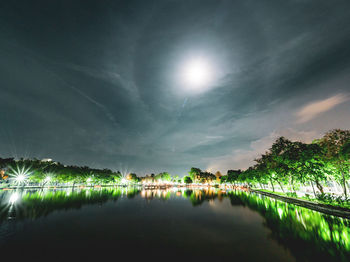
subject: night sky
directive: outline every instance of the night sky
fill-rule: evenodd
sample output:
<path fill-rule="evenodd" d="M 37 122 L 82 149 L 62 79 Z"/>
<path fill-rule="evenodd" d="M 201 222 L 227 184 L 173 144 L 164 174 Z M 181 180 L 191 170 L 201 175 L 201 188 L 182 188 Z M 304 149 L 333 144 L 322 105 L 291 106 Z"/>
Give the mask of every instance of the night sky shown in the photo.
<path fill-rule="evenodd" d="M 140 175 L 165 171 L 182 176 L 193 166 L 210 171 L 245 168 L 252 164 L 255 157 L 266 150 L 278 136 L 309 142 L 333 128 L 350 129 L 350 0 L 306 0 L 178 1 L 73 1 L 10 1 L 3 0 L 0 5 L 0 157 L 52 158 L 65 164 L 86 165 L 93 167 L 136 172 Z M 206 81 L 199 85 L 189 84 L 183 72 L 194 61 L 202 61 L 206 67 Z"/>

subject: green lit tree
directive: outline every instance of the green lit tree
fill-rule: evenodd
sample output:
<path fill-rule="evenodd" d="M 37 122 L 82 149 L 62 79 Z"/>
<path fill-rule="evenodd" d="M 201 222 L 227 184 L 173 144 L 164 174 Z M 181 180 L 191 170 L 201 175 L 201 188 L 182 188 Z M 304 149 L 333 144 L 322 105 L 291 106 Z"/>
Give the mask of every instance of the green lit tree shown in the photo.
<path fill-rule="evenodd" d="M 345 197 L 347 197 L 347 191 L 346 180 L 349 179 L 350 174 L 349 173 L 349 158 L 348 149 L 350 141 L 350 130 L 345 130 L 335 129 L 328 132 L 318 141 L 321 146 L 325 149 L 325 159 L 333 164 L 337 172 L 335 172 L 335 178 L 342 186 Z"/>
<path fill-rule="evenodd" d="M 192 167 L 190 171 L 189 172 L 189 176 L 194 183 L 199 183 L 201 179 L 201 173 L 202 173 L 201 169 L 193 167 Z"/>
<path fill-rule="evenodd" d="M 183 180 L 185 184 L 189 184 L 193 183 L 193 182 L 190 176 L 185 176 L 183 179 Z"/>
<path fill-rule="evenodd" d="M 154 177 L 156 181 L 169 182 L 170 182 L 172 178 L 170 174 L 167 172 L 163 172 L 161 173 L 160 173 Z"/>

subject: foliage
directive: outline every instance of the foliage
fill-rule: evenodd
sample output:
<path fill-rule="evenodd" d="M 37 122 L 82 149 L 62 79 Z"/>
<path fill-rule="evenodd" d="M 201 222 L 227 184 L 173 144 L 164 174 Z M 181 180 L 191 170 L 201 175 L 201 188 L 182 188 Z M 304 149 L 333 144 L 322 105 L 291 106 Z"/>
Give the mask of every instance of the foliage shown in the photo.
<path fill-rule="evenodd" d="M 336 170 L 335 175 L 335 180 L 339 182 L 343 186 L 344 195 L 347 196 L 346 180 L 349 179 L 350 173 L 349 174 L 350 162 L 349 154 L 350 134 L 350 130 L 345 130 L 335 129 L 326 133 L 324 137 L 320 139 L 319 143 L 325 150 L 325 159 L 332 163 Z"/>
<path fill-rule="evenodd" d="M 239 168 L 239 170 L 229 170 L 227 171 L 227 175 L 222 177 L 221 179 L 221 183 L 229 183 L 234 184 L 238 182 L 240 176 L 242 172 Z"/>
<path fill-rule="evenodd" d="M 189 184 L 193 183 L 193 182 L 190 176 L 185 176 L 183 179 L 183 180 L 185 184 Z"/>
<path fill-rule="evenodd" d="M 279 187 L 283 192 L 294 193 L 302 186 L 312 186 L 314 196 L 319 192 L 323 195 L 325 184 L 335 182 L 343 186 L 344 197 L 347 198 L 347 181 L 350 177 L 350 130 L 335 129 L 328 132 L 320 139 L 308 144 L 298 141 L 291 141 L 283 137 L 279 137 L 266 152 L 256 159 L 254 165 L 245 170 L 228 170 L 226 175 L 222 176 L 219 171 L 214 174 L 192 166 L 187 176 L 183 178 L 183 182 L 187 184 L 193 183 L 200 184 L 230 184 L 234 185 L 245 184 L 263 189 L 271 186 L 273 191 Z M 0 158 L 0 183 L 12 183 L 20 181 L 22 185 L 74 185 L 84 184 L 95 185 L 109 185 L 131 183 L 182 183 L 181 179 L 177 176 L 172 176 L 167 172 L 139 177 L 134 172 L 123 176 L 119 171 L 113 171 L 109 169 L 96 169 L 85 166 L 67 166 L 57 162 L 49 162 L 36 159 L 28 159 Z M 23 175 L 18 180 L 18 174 L 22 171 Z"/>
<path fill-rule="evenodd" d="M 262 188 L 271 186 L 273 191 L 278 187 L 284 192 L 289 191 L 294 194 L 298 187 L 307 185 L 311 186 L 316 197 L 317 191 L 324 195 L 324 188 L 327 183 L 336 182 L 343 186 L 344 197 L 347 198 L 347 181 L 350 176 L 350 130 L 344 130 L 336 129 L 328 132 L 320 139 L 308 144 L 298 141 L 293 142 L 283 137 L 279 137 L 273 144 L 270 149 L 255 160 L 256 164 L 248 168 L 237 177 L 237 173 L 232 173 L 230 179 L 229 174 L 222 179 L 222 183 L 244 183 Z"/>
<path fill-rule="evenodd" d="M 36 159 L 24 159 L 16 160 L 12 158 L 4 159 L 0 158 L 1 173 L 3 177 L 10 175 L 10 177 L 22 172 L 25 177 L 26 175 L 26 184 L 31 185 L 41 185 L 41 186 L 49 184 L 56 185 L 63 185 L 70 184 L 72 185 L 84 183 L 88 181 L 92 184 L 107 185 L 117 183 L 120 179 L 121 175 L 120 172 L 114 172 L 108 169 L 96 169 L 85 166 L 81 167 L 77 166 L 67 166 L 57 162 L 46 162 Z"/>
<path fill-rule="evenodd" d="M 202 170 L 198 168 L 192 167 L 190 171 L 189 172 L 189 176 L 195 184 L 196 183 L 204 183 L 202 184 L 215 183 L 217 179 L 217 177 L 213 174 L 211 173 L 206 171 L 202 171 Z"/>

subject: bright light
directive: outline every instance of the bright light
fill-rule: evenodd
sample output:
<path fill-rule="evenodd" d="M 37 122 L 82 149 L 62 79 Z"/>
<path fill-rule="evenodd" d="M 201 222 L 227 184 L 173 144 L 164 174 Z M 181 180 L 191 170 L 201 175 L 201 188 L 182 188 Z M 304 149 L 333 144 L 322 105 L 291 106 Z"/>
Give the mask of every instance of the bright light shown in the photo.
<path fill-rule="evenodd" d="M 51 177 L 49 176 L 48 175 L 45 179 L 45 182 L 50 182 L 51 181 Z"/>
<path fill-rule="evenodd" d="M 18 193 L 13 193 L 10 197 L 9 202 L 10 204 L 14 204 L 18 199 L 19 197 Z"/>
<path fill-rule="evenodd" d="M 17 182 L 21 182 L 25 181 L 26 178 L 25 175 L 21 174 L 17 176 L 16 175 L 15 179 Z"/>
<path fill-rule="evenodd" d="M 126 184 L 128 182 L 127 179 L 123 178 L 122 177 L 121 182 L 122 184 Z"/>
<path fill-rule="evenodd" d="M 183 75 L 185 83 L 186 84 L 191 88 L 198 89 L 206 86 L 209 85 L 212 79 L 212 71 L 208 62 L 205 60 L 201 58 L 197 58 L 190 61 L 184 66 L 183 71 Z"/>
<path fill-rule="evenodd" d="M 25 168 L 23 165 L 21 169 L 19 166 L 16 166 L 16 168 L 10 168 L 10 175 L 14 181 L 18 184 L 24 183 L 27 179 L 32 173 L 32 171 L 30 171 L 30 168 Z"/>
<path fill-rule="evenodd" d="M 88 178 L 87 181 L 89 183 L 93 180 L 90 178 Z"/>

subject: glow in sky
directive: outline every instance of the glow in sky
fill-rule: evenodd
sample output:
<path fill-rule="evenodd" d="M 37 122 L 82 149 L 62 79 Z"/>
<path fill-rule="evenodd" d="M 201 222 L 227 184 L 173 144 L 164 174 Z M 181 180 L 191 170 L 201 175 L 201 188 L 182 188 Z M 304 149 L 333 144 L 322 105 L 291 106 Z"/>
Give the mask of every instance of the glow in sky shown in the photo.
<path fill-rule="evenodd" d="M 186 63 L 183 69 L 183 77 L 185 82 L 188 86 L 188 88 L 193 89 L 199 89 L 209 85 L 212 79 L 212 71 L 210 67 L 210 64 L 205 59 L 201 58 L 195 58 L 197 59 L 192 59 Z"/>
<path fill-rule="evenodd" d="M 228 169 L 244 169 L 254 164 L 254 158 L 269 148 L 275 138 L 280 135 L 294 140 L 311 141 L 333 128 L 350 129 L 350 29 L 349 25 L 350 1 L 340 0 L 333 4 L 329 1 L 275 1 L 261 0 L 258 5 L 252 1 L 134 1 L 96 1 L 81 8 L 79 1 L 65 1 L 57 6 L 48 1 L 39 0 L 35 6 L 29 1 L 7 1 L 0 9 L 1 38 L 0 45 L 0 135 L 1 157 L 50 158 L 65 164 L 103 168 L 122 171 L 124 179 L 131 170 L 120 170 L 127 167 L 139 175 L 167 171 L 174 175 L 185 176 L 191 166 L 215 172 L 219 169 L 224 175 Z M 11 181 L 19 174 L 28 175 L 29 170 L 14 167 L 9 173 Z"/>

